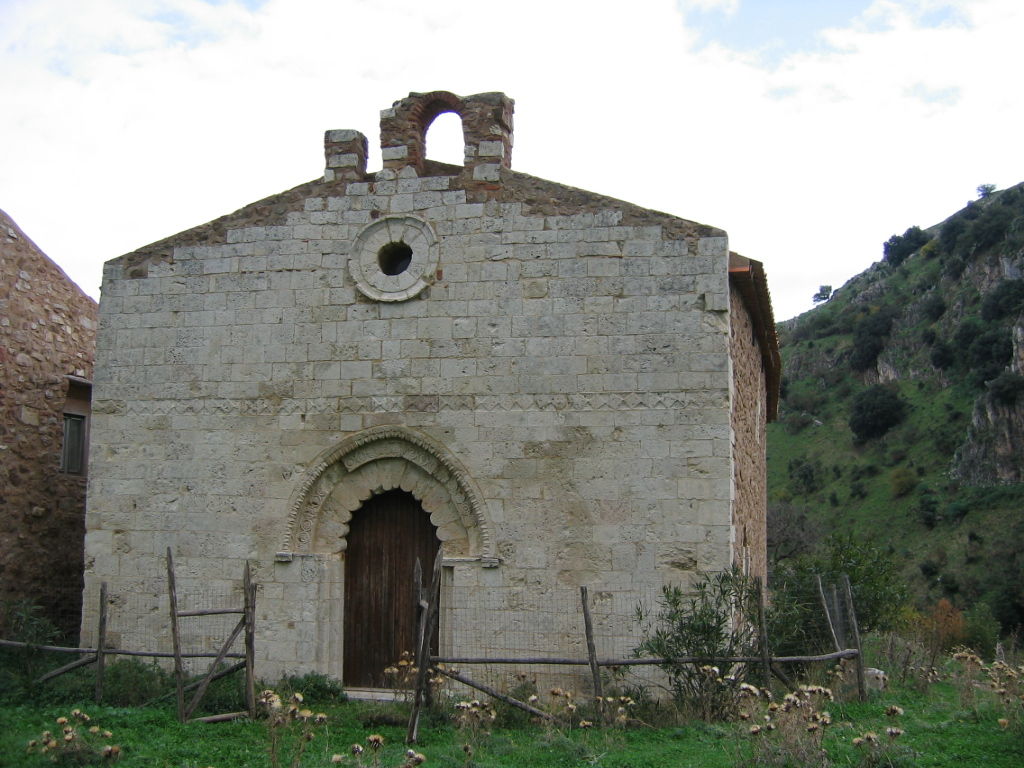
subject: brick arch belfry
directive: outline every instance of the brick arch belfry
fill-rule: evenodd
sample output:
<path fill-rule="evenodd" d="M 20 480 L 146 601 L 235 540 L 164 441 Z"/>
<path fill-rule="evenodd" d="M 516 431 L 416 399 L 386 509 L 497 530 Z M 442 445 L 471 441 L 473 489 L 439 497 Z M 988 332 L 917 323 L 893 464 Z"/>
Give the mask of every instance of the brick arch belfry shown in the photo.
<path fill-rule="evenodd" d="M 477 182 L 493 182 L 499 180 L 500 170 L 511 168 L 514 102 L 502 93 L 494 92 L 461 97 L 446 91 L 433 91 L 428 93 L 412 93 L 381 112 L 380 137 L 384 168 L 398 172 L 411 167 L 419 176 L 424 173 L 426 133 L 434 119 L 440 114 L 450 112 L 458 115 L 462 121 L 464 145 L 464 175 Z"/>
<path fill-rule="evenodd" d="M 445 447 L 423 434 L 401 426 L 384 426 L 367 429 L 345 439 L 325 451 L 317 458 L 292 497 L 289 518 L 281 553 L 330 555 L 344 551 L 352 514 L 372 495 L 395 489 L 407 491 L 417 499 L 436 527 L 445 557 L 475 558 L 490 564 L 496 563 L 494 540 L 482 498 L 465 469 Z"/>

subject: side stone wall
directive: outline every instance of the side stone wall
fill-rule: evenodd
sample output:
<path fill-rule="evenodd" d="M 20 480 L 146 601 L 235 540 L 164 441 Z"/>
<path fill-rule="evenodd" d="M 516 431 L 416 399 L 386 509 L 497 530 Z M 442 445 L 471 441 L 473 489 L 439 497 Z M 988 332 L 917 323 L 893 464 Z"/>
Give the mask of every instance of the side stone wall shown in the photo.
<path fill-rule="evenodd" d="M 80 618 L 86 477 L 59 472 L 63 434 L 63 413 L 69 389 L 68 375 L 91 380 L 98 306 L 34 245 L 8 216 L 0 211 L 0 600 L 28 599 L 43 608 L 46 616 L 74 638 L 77 634 Z"/>
<path fill-rule="evenodd" d="M 759 576 L 765 584 L 767 573 L 767 560 L 765 514 L 767 494 L 767 480 L 765 458 L 767 432 L 766 381 L 761 352 L 750 315 L 738 290 L 734 287 L 730 288 L 731 325 L 730 345 L 733 377 L 733 406 L 732 413 L 735 496 L 733 511 L 735 534 L 734 562 L 753 576 Z"/>

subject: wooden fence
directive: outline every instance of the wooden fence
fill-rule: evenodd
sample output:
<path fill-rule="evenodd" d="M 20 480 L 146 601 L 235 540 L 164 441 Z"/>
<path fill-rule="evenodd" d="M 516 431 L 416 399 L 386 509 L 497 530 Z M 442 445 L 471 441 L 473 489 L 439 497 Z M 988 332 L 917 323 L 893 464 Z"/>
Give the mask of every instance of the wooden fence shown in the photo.
<path fill-rule="evenodd" d="M 243 573 L 243 606 L 238 608 L 179 610 L 172 552 L 167 550 L 168 590 L 173 652 L 143 651 L 112 648 L 107 645 L 108 600 L 106 583 L 101 584 L 96 648 L 49 646 L 0 639 L 0 647 L 26 648 L 81 655 L 79 659 L 42 675 L 35 682 L 42 683 L 77 668 L 95 663 L 95 702 L 102 702 L 106 657 L 121 656 L 174 659 L 178 719 L 211 722 L 255 714 L 254 668 L 255 605 L 256 591 L 247 561 Z M 595 697 L 603 696 L 600 670 L 607 667 L 658 666 L 677 664 L 760 664 L 767 680 L 773 675 L 790 688 L 795 687 L 780 665 L 795 663 L 815 663 L 854 658 L 859 698 L 866 699 L 862 654 L 849 577 L 843 576 L 842 602 L 837 587 L 826 590 L 819 579 L 817 585 L 836 652 L 816 655 L 771 656 L 763 609 L 764 596 L 758 580 L 758 655 L 718 657 L 682 656 L 670 658 L 598 658 L 587 586 L 580 587 L 580 603 L 583 615 L 587 658 L 538 656 L 510 657 L 447 656 L 430 654 L 430 642 L 438 622 L 442 558 L 440 550 L 434 562 L 429 587 L 424 588 L 420 564 L 417 560 L 413 588 L 416 596 L 417 628 L 415 662 L 417 670 L 406 742 L 416 743 L 422 707 L 430 702 L 429 673 L 441 674 L 537 717 L 551 719 L 551 715 L 443 665 L 447 664 L 470 665 L 520 664 L 534 666 L 589 666 Z M 238 614 L 238 622 L 217 653 L 182 651 L 178 618 Z M 241 669 L 245 670 L 246 711 L 200 718 L 191 718 L 211 682 Z M 182 659 L 211 657 L 213 661 L 203 679 L 185 685 Z M 228 651 L 243 631 L 245 653 L 232 653 Z M 217 666 L 227 659 L 242 660 L 223 670 Z M 186 705 L 184 692 L 197 689 Z M 851 647 L 843 647 L 849 637 Z"/>
<path fill-rule="evenodd" d="M 256 586 L 251 579 L 249 564 L 245 563 L 243 573 L 243 604 L 242 608 L 179 610 L 172 554 L 169 547 L 167 553 L 168 588 L 173 650 L 168 652 L 119 649 L 108 646 L 108 588 L 106 582 L 101 583 L 97 629 L 97 644 L 96 648 L 41 645 L 0 639 L 0 647 L 23 648 L 50 652 L 78 654 L 82 657 L 40 676 L 34 683 L 40 684 L 78 668 L 95 664 L 94 698 L 97 704 L 102 703 L 107 656 L 119 656 L 173 659 L 178 716 L 180 721 L 219 721 L 255 714 L 255 681 L 254 668 L 255 608 Z M 191 652 L 182 650 L 178 618 L 210 616 L 234 613 L 240 616 L 238 623 L 217 652 Z M 245 711 L 199 718 L 191 718 L 212 681 L 241 670 L 245 671 Z M 213 659 L 205 675 L 199 680 L 186 684 L 182 660 L 197 658 Z M 244 630 L 244 653 L 235 653 L 228 651 Z M 217 668 L 227 659 L 241 660 L 225 669 Z M 185 693 L 191 690 L 196 691 L 186 706 Z"/>
<path fill-rule="evenodd" d="M 866 699 L 862 653 L 849 580 L 843 575 L 845 615 L 851 630 L 852 647 L 841 647 L 840 637 L 835 628 L 840 609 L 837 597 L 831 611 L 822 591 L 826 616 L 836 647 L 835 652 L 815 655 L 771 656 L 764 614 L 765 600 L 760 580 L 756 580 L 758 612 L 757 619 L 758 655 L 717 657 L 683 656 L 668 658 L 598 658 L 587 586 L 580 587 L 580 603 L 583 616 L 587 658 L 539 656 L 447 656 L 430 654 L 430 641 L 436 624 L 440 597 L 441 552 L 434 563 L 432 580 L 429 589 L 422 588 L 418 561 L 416 565 L 417 624 L 416 679 L 406 741 L 411 744 L 417 742 L 419 721 L 423 706 L 429 702 L 430 692 L 428 681 L 431 673 L 440 674 L 539 718 L 552 720 L 552 715 L 443 665 L 481 665 L 518 664 L 534 666 L 589 666 L 595 699 L 603 698 L 600 668 L 635 666 L 660 666 L 680 664 L 756 664 L 762 667 L 766 680 L 775 676 L 790 690 L 796 687 L 781 665 L 796 663 L 816 663 L 854 659 L 860 700 Z"/>

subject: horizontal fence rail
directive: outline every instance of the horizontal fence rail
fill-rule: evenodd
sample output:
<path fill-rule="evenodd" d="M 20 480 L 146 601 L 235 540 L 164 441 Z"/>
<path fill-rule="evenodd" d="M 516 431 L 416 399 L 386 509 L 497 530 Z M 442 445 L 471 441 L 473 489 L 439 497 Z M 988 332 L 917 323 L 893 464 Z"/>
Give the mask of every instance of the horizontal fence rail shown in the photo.
<path fill-rule="evenodd" d="M 97 648 L 88 648 L 42 645 L 0 639 L 0 647 L 29 648 L 42 651 L 87 654 L 95 654 L 99 652 Z M 116 655 L 161 658 L 173 658 L 174 654 L 170 652 L 143 651 L 120 649 L 106 647 L 101 651 L 106 655 Z M 190 652 L 181 654 L 182 657 L 191 658 L 215 658 L 219 655 L 215 652 Z M 237 653 L 228 653 L 226 658 L 244 658 L 245 654 Z"/>
<path fill-rule="evenodd" d="M 666 658 L 596 659 L 596 665 L 604 667 L 675 664 L 760 663 L 764 660 L 762 656 L 726 656 L 716 657 L 681 656 Z M 592 664 L 590 659 L 545 657 L 521 657 L 513 658 L 491 657 L 462 657 L 430 656 L 431 664 L 514 664 L 585 666 Z M 846 649 L 841 651 L 818 655 L 769 657 L 772 663 L 806 663 L 823 662 L 857 657 L 860 653 L 855 649 Z"/>

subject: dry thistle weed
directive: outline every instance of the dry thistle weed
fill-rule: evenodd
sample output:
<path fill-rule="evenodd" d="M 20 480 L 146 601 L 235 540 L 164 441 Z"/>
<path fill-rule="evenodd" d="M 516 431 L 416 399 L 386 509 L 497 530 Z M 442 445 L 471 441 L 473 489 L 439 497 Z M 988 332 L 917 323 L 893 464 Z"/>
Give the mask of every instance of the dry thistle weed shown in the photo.
<path fill-rule="evenodd" d="M 460 733 L 465 760 L 467 765 L 471 762 L 473 757 L 478 752 L 482 738 L 490 735 L 489 729 L 496 718 L 496 712 L 493 707 L 482 702 L 478 698 L 466 701 L 460 701 L 455 704 L 454 722 Z"/>
<path fill-rule="evenodd" d="M 408 651 L 403 651 L 397 661 L 383 670 L 388 686 L 399 692 L 404 700 L 410 700 L 414 692 L 418 671 L 413 654 Z"/>
<path fill-rule="evenodd" d="M 44 755 L 53 762 L 67 764 L 83 764 L 103 762 L 115 762 L 121 757 L 122 749 L 120 745 L 110 743 L 113 737 L 112 732 L 92 723 L 90 715 L 78 709 L 73 709 L 68 717 L 58 717 L 55 722 L 58 727 L 56 731 L 45 730 L 38 738 L 28 741 L 27 753 Z"/>
<path fill-rule="evenodd" d="M 958 686 L 961 706 L 977 709 L 983 701 L 996 707 L 998 726 L 1005 730 L 1010 729 L 1019 730 L 1024 728 L 1024 665 L 1013 666 L 1000 659 L 986 665 L 978 655 L 967 649 L 959 649 L 951 655 L 953 660 L 958 663 L 952 679 Z"/>
<path fill-rule="evenodd" d="M 352 744 L 349 750 L 349 756 L 341 754 L 333 754 L 330 759 L 330 764 L 349 764 L 354 765 L 358 768 L 366 768 L 370 766 L 374 768 L 381 768 L 385 743 L 384 737 L 379 734 L 371 734 L 366 737 L 366 747 L 359 743 Z M 396 763 L 396 768 L 413 768 L 426 762 L 427 758 L 423 753 L 408 749 L 404 754 L 400 763 Z M 370 762 L 366 762 L 366 754 L 369 754 Z"/>
<path fill-rule="evenodd" d="M 740 766 L 779 768 L 793 765 L 825 767 L 830 764 L 822 743 L 825 731 L 832 723 L 832 715 L 820 707 L 833 699 L 831 690 L 821 686 L 802 686 L 796 691 L 786 694 L 781 701 L 775 702 L 769 692 L 744 683 L 741 689 L 743 700 L 740 711 L 740 719 L 748 723 L 746 729 L 753 742 L 750 760 L 740 760 Z"/>
<path fill-rule="evenodd" d="M 269 740 L 268 752 L 272 768 L 279 768 L 286 764 L 292 768 L 298 768 L 309 743 L 315 738 L 314 729 L 325 724 L 328 717 L 323 713 L 315 713 L 311 710 L 302 706 L 305 697 L 299 692 L 294 693 L 286 704 L 274 690 L 267 689 L 261 692 L 257 700 L 265 715 Z M 282 762 L 289 753 L 292 758 L 286 763 Z"/>

